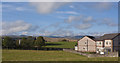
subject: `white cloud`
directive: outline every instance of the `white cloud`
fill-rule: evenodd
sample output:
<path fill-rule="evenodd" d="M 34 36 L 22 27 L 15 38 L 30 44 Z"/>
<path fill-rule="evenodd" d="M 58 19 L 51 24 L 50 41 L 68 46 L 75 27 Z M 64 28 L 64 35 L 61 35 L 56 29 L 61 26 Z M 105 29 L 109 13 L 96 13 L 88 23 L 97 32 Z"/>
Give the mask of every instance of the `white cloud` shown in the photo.
<path fill-rule="evenodd" d="M 2 0 L 2 2 L 119 2 L 119 0 Z"/>
<path fill-rule="evenodd" d="M 51 35 L 58 36 L 72 36 L 74 34 L 73 31 L 61 28 L 57 29 L 59 30 L 54 31 Z"/>
<path fill-rule="evenodd" d="M 8 34 L 19 32 L 32 30 L 30 29 L 33 28 L 32 24 L 30 24 L 20 20 L 17 21 L 11 22 L 4 22 L 3 20 L 2 25 L 2 33 L 3 35 Z"/>
<path fill-rule="evenodd" d="M 95 23 L 95 19 L 91 16 L 87 16 L 82 15 L 78 16 L 69 16 L 68 19 L 65 20 L 65 23 L 69 24 L 71 24 L 67 26 L 67 28 L 71 28 L 72 27 L 80 30 L 87 29 L 91 28 L 93 26 L 91 25 L 95 25 L 92 23 Z"/>
<path fill-rule="evenodd" d="M 119 32 L 117 31 L 111 31 L 107 32 L 89 32 L 85 33 L 85 34 L 93 36 L 103 36 L 104 34 L 117 33 Z"/>
<path fill-rule="evenodd" d="M 4 11 L 14 11 L 12 10 L 19 11 L 30 11 L 32 9 L 26 8 L 28 7 L 21 5 L 23 6 L 16 6 L 9 4 L 2 4 L 2 7 Z"/>
<path fill-rule="evenodd" d="M 25 8 L 21 7 L 17 7 L 16 10 L 18 11 L 22 11 L 27 10 Z"/>
<path fill-rule="evenodd" d="M 40 32 L 36 34 L 39 34 L 37 35 L 48 36 L 70 36 L 74 35 L 73 31 L 67 29 L 61 28 L 59 28 L 53 31 L 51 31 L 44 29 L 45 30 L 40 30 Z"/>
<path fill-rule="evenodd" d="M 95 22 L 95 19 L 91 16 L 85 16 L 82 15 L 78 16 L 69 16 L 68 19 L 67 19 L 64 21 L 69 23 L 77 21 L 85 23 Z"/>
<path fill-rule="evenodd" d="M 91 24 L 85 23 L 83 24 L 78 24 L 74 25 L 75 28 L 82 29 L 87 29 L 91 27 L 93 25 Z"/>
<path fill-rule="evenodd" d="M 113 20 L 109 18 L 105 18 L 101 20 L 97 19 L 93 18 L 95 17 L 89 16 L 85 16 L 81 15 L 79 16 L 70 16 L 65 20 L 65 24 L 66 23 L 71 25 L 66 26 L 69 28 L 73 27 L 81 30 L 85 29 L 89 29 L 90 28 L 96 24 L 104 25 L 112 27 L 114 26 L 118 26 L 118 24 L 116 24 Z"/>
<path fill-rule="evenodd" d="M 112 8 L 113 4 L 109 2 L 100 2 L 96 3 L 94 6 L 93 4 L 93 8 L 94 8 L 99 11 L 107 10 L 111 8 Z"/>
<path fill-rule="evenodd" d="M 88 17 L 84 19 L 84 22 L 89 22 L 94 21 L 93 17 L 92 16 L 88 16 Z"/>
<path fill-rule="evenodd" d="M 29 33 L 25 31 L 26 32 L 22 32 L 21 35 L 27 35 Z"/>
<path fill-rule="evenodd" d="M 6 8 L 13 7 L 12 5 L 6 4 L 2 4 L 2 7 Z"/>
<path fill-rule="evenodd" d="M 81 15 L 79 16 L 69 16 L 68 19 L 67 19 L 64 21 L 70 23 L 74 21 L 78 21 L 84 17 Z"/>
<path fill-rule="evenodd" d="M 85 16 L 82 15 L 78 16 L 69 16 L 68 19 L 65 20 L 65 22 L 69 23 L 73 22 L 77 22 L 90 23 L 94 23 L 95 21 L 95 19 L 91 16 Z"/>
<path fill-rule="evenodd" d="M 79 14 L 77 12 L 71 11 L 58 11 L 55 13 L 59 13 L 68 14 Z"/>
<path fill-rule="evenodd" d="M 90 2 L 92 3 L 87 3 L 81 4 L 83 3 L 78 4 L 74 4 L 74 9 L 77 10 L 84 11 L 82 12 L 90 10 L 99 12 L 109 10 L 114 7 L 116 7 L 116 5 L 114 3 L 110 2 Z"/>
<path fill-rule="evenodd" d="M 66 4 L 68 3 L 66 2 L 67 3 L 63 3 L 57 2 L 59 3 L 53 2 L 43 2 L 37 3 L 39 2 L 34 3 L 36 2 L 31 2 L 31 5 L 35 7 L 39 13 L 43 14 L 47 14 L 52 12 L 59 8 L 60 7 Z"/>
<path fill-rule="evenodd" d="M 118 26 L 118 24 L 114 22 L 111 18 L 106 18 L 102 19 L 102 21 L 98 24 L 102 25 L 113 26 Z"/>
<path fill-rule="evenodd" d="M 72 5 L 68 6 L 71 8 L 74 8 L 74 6 Z"/>

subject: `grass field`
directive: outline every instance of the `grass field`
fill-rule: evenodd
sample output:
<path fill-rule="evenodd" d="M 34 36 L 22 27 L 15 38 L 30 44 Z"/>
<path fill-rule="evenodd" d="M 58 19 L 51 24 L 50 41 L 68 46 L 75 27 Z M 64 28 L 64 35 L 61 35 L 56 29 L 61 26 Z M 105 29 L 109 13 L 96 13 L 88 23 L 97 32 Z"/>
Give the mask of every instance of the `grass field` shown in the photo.
<path fill-rule="evenodd" d="M 38 50 L 40 51 L 32 50 L 3 50 L 2 60 L 5 61 L 117 61 L 118 60 L 117 56 L 116 58 L 112 58 L 108 57 L 107 59 L 107 57 L 101 58 L 103 57 L 99 58 L 87 58 L 87 57 L 72 53 L 61 51 L 42 51 Z"/>
<path fill-rule="evenodd" d="M 77 42 L 46 42 L 46 46 L 44 47 L 46 47 L 59 48 L 74 48 L 74 46 L 75 46 Z"/>

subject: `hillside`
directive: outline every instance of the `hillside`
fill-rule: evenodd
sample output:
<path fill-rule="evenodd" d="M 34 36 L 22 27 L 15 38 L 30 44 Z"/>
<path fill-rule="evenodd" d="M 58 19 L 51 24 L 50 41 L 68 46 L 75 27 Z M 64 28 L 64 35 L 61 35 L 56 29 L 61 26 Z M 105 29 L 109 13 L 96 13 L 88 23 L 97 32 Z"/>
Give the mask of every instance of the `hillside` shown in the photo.
<path fill-rule="evenodd" d="M 44 39 L 48 42 L 59 42 L 65 40 L 70 42 L 74 42 L 78 41 L 74 39 L 62 38 L 54 38 L 44 37 Z"/>

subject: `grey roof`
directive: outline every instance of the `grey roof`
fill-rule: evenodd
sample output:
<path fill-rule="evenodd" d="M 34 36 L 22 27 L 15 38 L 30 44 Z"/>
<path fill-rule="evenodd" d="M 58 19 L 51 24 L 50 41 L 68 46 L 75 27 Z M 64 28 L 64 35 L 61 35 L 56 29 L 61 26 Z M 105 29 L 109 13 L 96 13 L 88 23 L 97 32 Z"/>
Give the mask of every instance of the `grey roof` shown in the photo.
<path fill-rule="evenodd" d="M 104 35 L 100 37 L 95 39 L 97 42 L 97 40 L 101 40 L 102 41 L 103 40 L 112 39 L 118 35 L 120 35 L 120 33 L 114 33 L 110 34 L 104 34 Z"/>
<path fill-rule="evenodd" d="M 92 39 L 95 39 L 95 37 L 91 36 L 86 36 Z"/>
<path fill-rule="evenodd" d="M 86 35 L 82 37 L 82 38 L 86 36 L 89 37 L 89 38 L 94 40 L 96 38 L 94 36 L 90 36 Z"/>
<path fill-rule="evenodd" d="M 95 37 L 86 35 L 84 36 L 78 40 L 78 41 L 85 37 L 86 36 L 93 40 L 95 39 Z"/>

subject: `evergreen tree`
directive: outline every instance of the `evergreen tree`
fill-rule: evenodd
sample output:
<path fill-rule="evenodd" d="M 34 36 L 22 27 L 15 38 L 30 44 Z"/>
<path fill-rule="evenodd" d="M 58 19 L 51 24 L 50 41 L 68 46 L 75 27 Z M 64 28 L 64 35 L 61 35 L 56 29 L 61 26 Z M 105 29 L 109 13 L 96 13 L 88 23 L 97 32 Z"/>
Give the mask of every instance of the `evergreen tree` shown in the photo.
<path fill-rule="evenodd" d="M 44 46 L 45 45 L 45 41 L 43 37 L 42 36 L 38 36 L 40 37 L 37 37 L 36 41 L 34 42 L 34 46 L 38 48 Z"/>
<path fill-rule="evenodd" d="M 26 44 L 27 40 L 24 36 L 21 40 L 20 47 L 22 48 L 26 48 L 27 46 L 27 42 Z"/>
<path fill-rule="evenodd" d="M 2 45 L 7 48 L 13 48 L 15 45 L 15 41 L 10 37 L 6 36 L 2 42 Z"/>
<path fill-rule="evenodd" d="M 34 38 L 32 36 L 28 36 L 27 41 L 28 48 L 29 47 L 33 47 L 34 42 Z"/>

